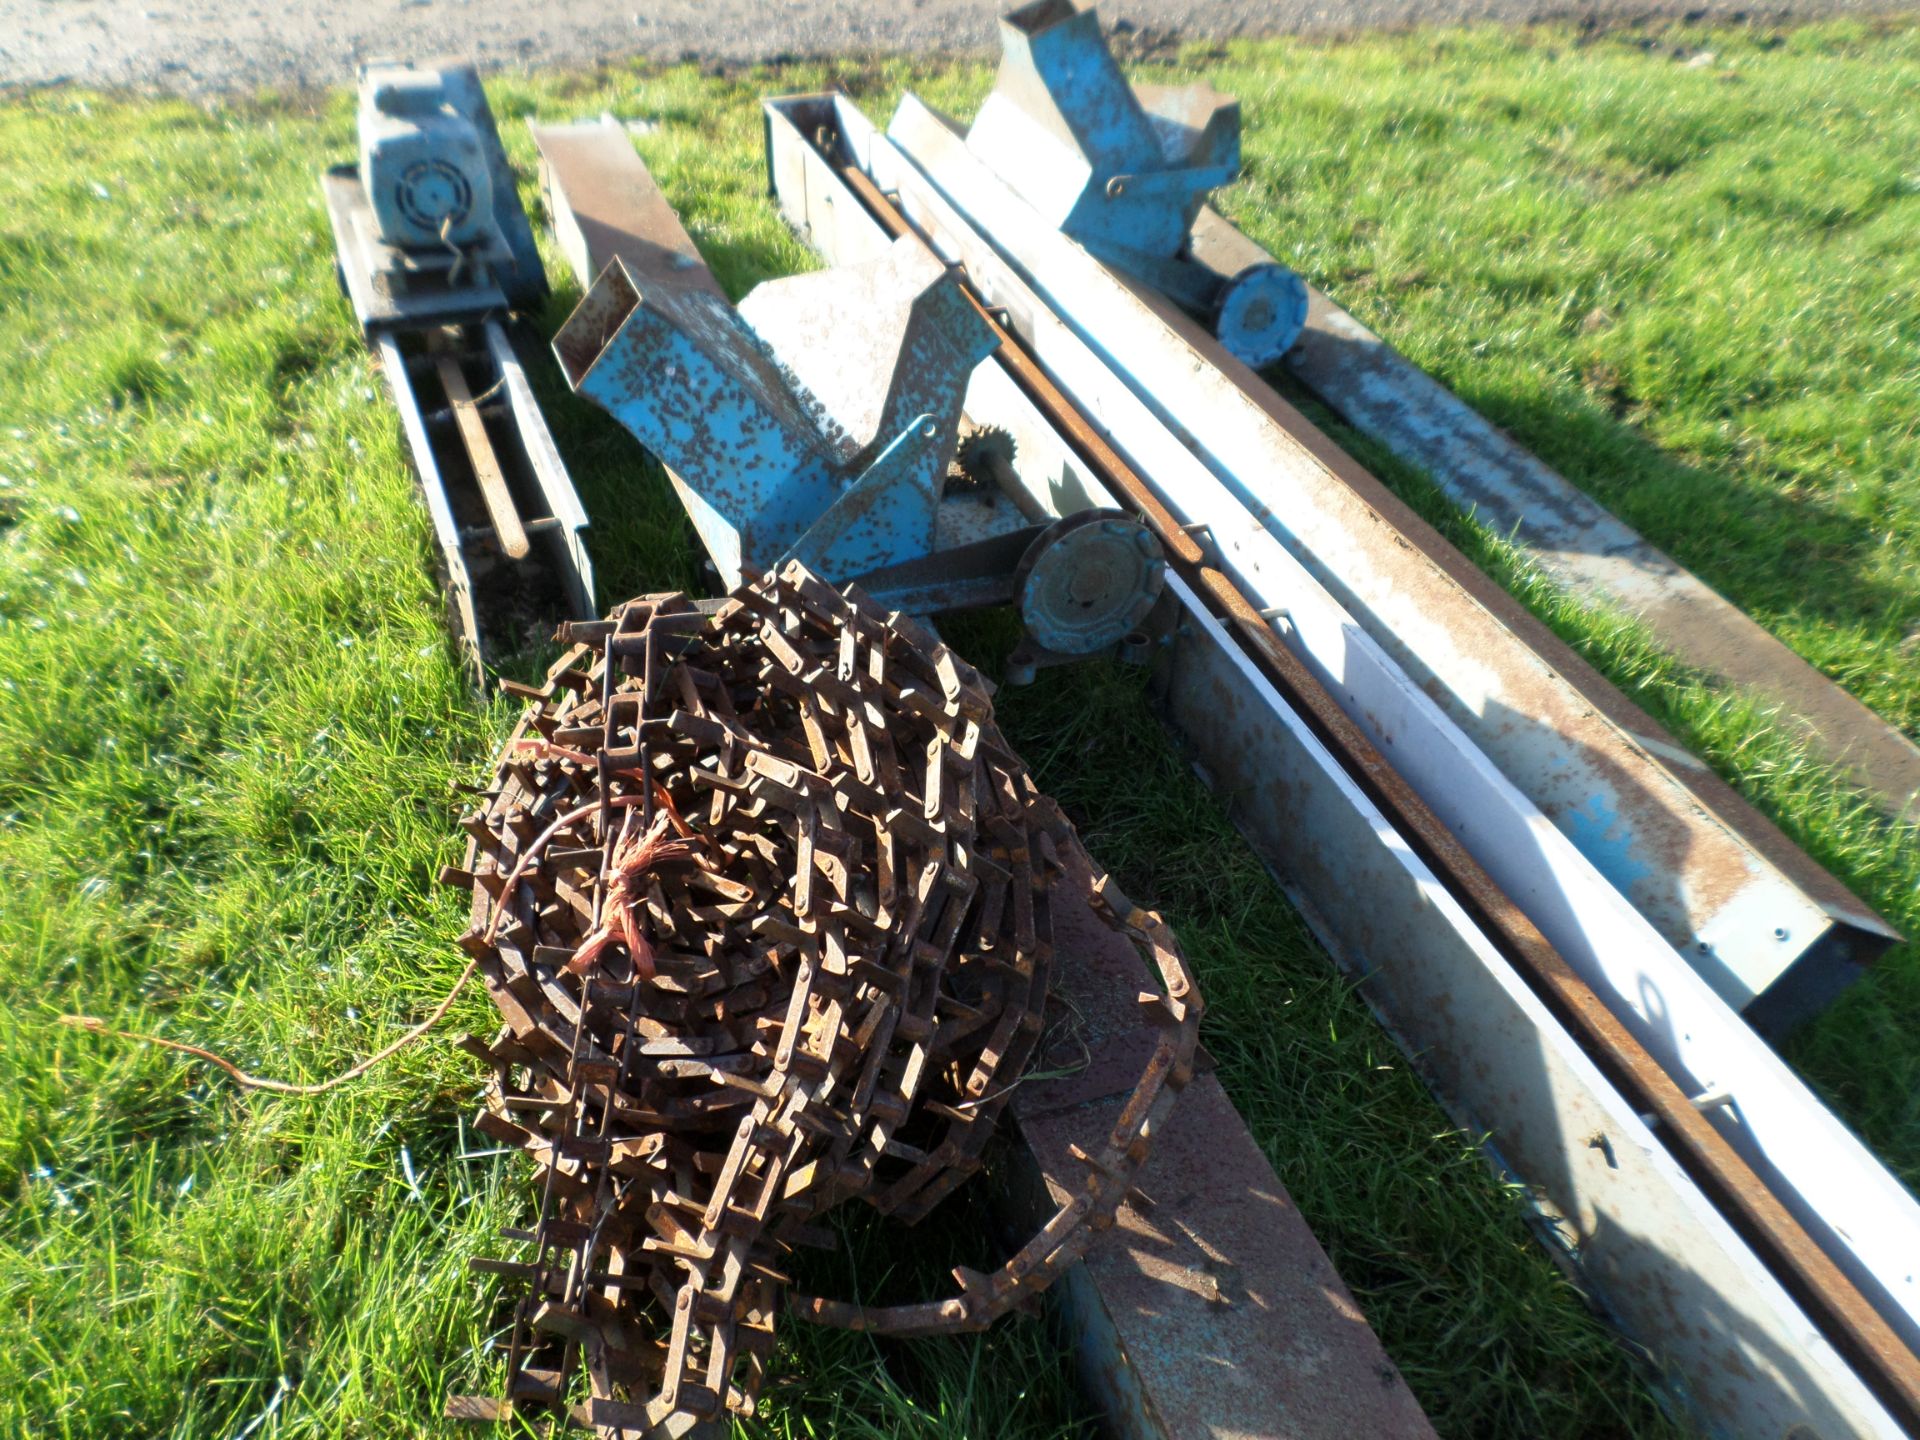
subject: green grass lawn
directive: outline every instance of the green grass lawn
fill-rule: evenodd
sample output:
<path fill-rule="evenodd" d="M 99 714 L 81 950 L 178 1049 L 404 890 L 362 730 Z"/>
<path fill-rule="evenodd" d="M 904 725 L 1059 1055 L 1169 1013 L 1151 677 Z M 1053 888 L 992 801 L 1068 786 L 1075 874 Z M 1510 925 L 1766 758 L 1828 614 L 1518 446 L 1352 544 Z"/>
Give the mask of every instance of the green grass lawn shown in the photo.
<path fill-rule="evenodd" d="M 318 1079 L 373 1049 L 436 1002 L 458 969 L 459 904 L 429 881 L 454 850 L 450 783 L 472 777 L 510 723 L 511 706 L 470 702 L 438 623 L 427 532 L 392 416 L 337 293 L 314 172 L 354 150 L 347 96 L 203 105 L 52 93 L 0 101 L 0 1221 L 0 1435 L 235 1437 L 340 1436 L 442 1435 L 442 1395 L 496 1384 L 497 1296 L 463 1267 L 523 1205 L 521 1178 L 457 1121 L 474 1107 L 474 1065 L 442 1043 L 417 1046 L 365 1081 L 319 1099 L 244 1098 L 173 1057 L 76 1034 L 55 1019 L 76 1010 L 210 1044 L 257 1072 Z M 1920 717 L 1920 433 L 1919 30 L 1832 25 L 1774 32 L 1427 34 L 1335 44 L 1254 43 L 1179 58 L 1245 100 L 1249 179 L 1223 200 L 1261 240 L 1899 724 Z M 1529 1239 L 1520 1210 L 1420 1087 L 1162 737 L 1135 674 L 1088 667 L 1004 697 L 1006 727 L 1130 893 L 1166 909 L 1201 971 L 1222 1078 L 1442 1432 L 1462 1436 L 1666 1434 L 1644 1374 Z M 763 197 L 757 95 L 844 80 L 878 119 L 905 85 L 968 115 L 991 71 L 931 64 L 795 68 L 712 80 L 687 67 L 502 79 L 490 87 L 517 160 L 532 173 L 520 118 L 618 113 L 659 122 L 639 144 L 732 290 L 812 263 Z M 1579 612 L 1407 474 L 1366 458 L 1897 924 L 1920 931 L 1920 846 L 1887 831 L 1750 708 L 1660 661 L 1630 625 Z M 986 1336 L 898 1345 L 790 1326 L 758 1434 L 1040 1436 L 1081 1433 L 1089 1422 L 1041 1322 L 1014 1320 Z M 1908 947 L 1791 1048 L 1791 1057 L 1909 1182 L 1920 1176 L 1920 961 Z M 588 506 L 603 598 L 698 582 L 677 507 L 624 434 L 569 397 L 546 371 L 552 421 Z M 977 1197 L 961 1196 L 930 1244 L 859 1226 L 826 1283 L 903 1290 L 990 1246 Z M 489 1025 L 476 992 L 447 1027 Z M 961 630 L 983 652 L 1003 637 L 980 623 Z"/>

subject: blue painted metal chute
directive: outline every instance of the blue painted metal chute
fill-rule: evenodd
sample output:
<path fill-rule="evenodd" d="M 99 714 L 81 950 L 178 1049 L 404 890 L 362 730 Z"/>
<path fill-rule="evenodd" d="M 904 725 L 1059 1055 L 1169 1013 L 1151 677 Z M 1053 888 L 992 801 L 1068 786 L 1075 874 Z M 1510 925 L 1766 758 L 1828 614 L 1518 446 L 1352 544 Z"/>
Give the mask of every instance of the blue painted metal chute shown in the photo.
<path fill-rule="evenodd" d="M 623 136 L 587 127 L 539 127 L 550 206 L 563 233 L 580 237 L 578 264 L 594 281 L 553 342 L 564 374 L 576 392 L 608 410 L 664 465 L 710 557 L 726 584 L 795 559 L 834 584 L 856 582 L 878 602 L 915 615 L 994 605 L 1017 606 L 1028 632 L 1008 664 L 1011 677 L 1024 680 L 1043 664 L 1104 653 L 1140 658 L 1143 626 L 1163 593 L 1165 567 L 1157 540 L 1133 518 L 1111 510 L 1059 519 L 1035 512 L 1005 473 L 1013 459 L 1006 437 L 975 429 L 962 448 L 963 406 L 974 372 L 999 344 L 997 331 L 933 254 L 910 237 L 872 250 L 860 262 L 767 282 L 730 305 Z M 575 193 L 595 209 L 581 228 Z M 949 486 L 956 464 L 969 483 Z"/>
<path fill-rule="evenodd" d="M 904 242 L 868 265 L 767 281 L 736 307 L 703 286 L 650 277 L 643 286 L 619 259 L 605 270 L 553 342 L 575 391 L 605 407 L 671 470 L 708 552 L 730 587 L 745 567 L 764 569 L 798 558 L 819 574 L 847 578 L 934 551 L 937 512 L 958 433 L 966 377 L 995 346 L 991 331 L 923 248 Z"/>

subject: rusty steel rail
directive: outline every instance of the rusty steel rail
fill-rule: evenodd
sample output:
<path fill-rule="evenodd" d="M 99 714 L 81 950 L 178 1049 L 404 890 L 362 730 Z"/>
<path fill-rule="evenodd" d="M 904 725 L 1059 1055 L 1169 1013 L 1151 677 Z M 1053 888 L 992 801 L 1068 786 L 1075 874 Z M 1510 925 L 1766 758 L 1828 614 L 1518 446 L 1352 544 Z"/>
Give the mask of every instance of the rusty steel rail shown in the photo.
<path fill-rule="evenodd" d="M 1085 464 L 1156 533 L 1175 572 L 1208 600 L 1264 675 L 1295 706 L 1366 794 L 1401 832 L 1613 1083 L 1641 1110 L 1658 1120 L 1656 1133 L 1828 1339 L 1907 1427 L 1920 1431 L 1920 1361 L 1686 1094 L 1403 780 L 1321 684 L 1275 635 L 1269 622 L 1224 573 L 1208 565 L 1205 551 L 977 295 L 962 270 L 963 290 L 993 328 L 1000 343 L 994 358 Z M 845 163 L 836 165 L 841 178 L 890 236 L 919 234 L 862 169 Z"/>

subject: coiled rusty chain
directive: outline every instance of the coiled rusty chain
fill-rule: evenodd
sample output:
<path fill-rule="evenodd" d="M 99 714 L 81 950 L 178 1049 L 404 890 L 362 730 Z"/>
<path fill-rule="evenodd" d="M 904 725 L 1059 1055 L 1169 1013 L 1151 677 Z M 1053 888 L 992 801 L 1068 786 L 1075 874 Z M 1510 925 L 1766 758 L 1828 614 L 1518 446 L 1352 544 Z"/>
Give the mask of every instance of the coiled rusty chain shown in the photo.
<path fill-rule="evenodd" d="M 473 889 L 472 925 L 463 939 L 504 1022 L 495 1037 L 463 1040 L 492 1070 L 477 1128 L 532 1158 L 540 1201 L 532 1228 L 507 1231 L 526 1257 L 475 1262 L 518 1286 L 504 1399 L 455 1397 L 447 1412 L 466 1419 L 543 1409 L 611 1436 L 678 1435 L 728 1412 L 752 1414 L 791 1281 L 780 1267 L 794 1247 L 823 1242 L 820 1216 L 851 1197 L 913 1223 L 981 1166 L 984 1146 L 1041 1033 L 1052 958 L 1051 907 L 1064 879 L 1152 959 L 1164 990 L 1141 999 L 1161 1025 L 1156 1050 L 1110 1132 L 1074 1153 L 1087 1181 L 1018 1252 L 990 1275 L 957 1269 L 957 1296 L 891 1308 L 794 1295 L 789 1308 L 817 1322 L 902 1336 L 979 1329 L 1050 1284 L 1112 1220 L 1193 1065 L 1200 1011 L 1197 989 L 1165 923 L 1122 897 L 1001 737 L 980 675 L 921 626 L 791 566 L 745 585 L 710 615 L 676 593 L 634 600 L 603 621 L 562 630 L 574 644 L 530 702 L 467 829 L 468 859 L 442 878 Z"/>

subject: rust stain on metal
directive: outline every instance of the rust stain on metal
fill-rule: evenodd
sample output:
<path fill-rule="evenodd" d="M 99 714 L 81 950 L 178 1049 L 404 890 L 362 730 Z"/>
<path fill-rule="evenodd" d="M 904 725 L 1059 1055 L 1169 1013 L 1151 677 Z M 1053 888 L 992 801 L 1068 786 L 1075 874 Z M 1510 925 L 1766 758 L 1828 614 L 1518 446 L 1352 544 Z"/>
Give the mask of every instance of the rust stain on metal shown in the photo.
<path fill-rule="evenodd" d="M 1256 665 L 1340 759 L 1344 767 L 1624 1095 L 1659 1122 L 1657 1134 L 1794 1299 L 1879 1398 L 1910 1428 L 1920 1431 L 1920 1362 L 1844 1273 L 1828 1257 L 1681 1089 L 1398 774 L 1227 576 L 1196 558 L 1194 542 L 1157 503 L 1146 485 L 1102 440 L 1015 337 L 995 327 L 1001 343 L 994 356 L 1050 420 L 1057 420 L 1103 483 L 1160 537 L 1174 569 L 1215 607 Z M 1241 372 L 1263 407 L 1296 420 L 1299 441 L 1350 483 L 1374 523 L 1387 524 L 1383 511 L 1394 511 L 1393 525 L 1445 545 L 1396 498 L 1229 356 L 1221 368 Z M 855 167 L 843 169 L 848 182 L 885 228 L 895 236 L 915 233 L 888 199 Z M 1465 577 L 1441 574 L 1436 563 L 1435 580 L 1465 585 Z M 1195 328 L 1181 316 L 1180 329 L 1191 337 Z M 1157 304 L 1173 323 L 1170 305 Z M 1518 609 L 1507 596 L 1502 610 Z"/>

